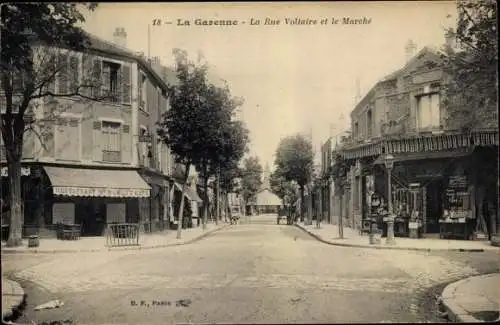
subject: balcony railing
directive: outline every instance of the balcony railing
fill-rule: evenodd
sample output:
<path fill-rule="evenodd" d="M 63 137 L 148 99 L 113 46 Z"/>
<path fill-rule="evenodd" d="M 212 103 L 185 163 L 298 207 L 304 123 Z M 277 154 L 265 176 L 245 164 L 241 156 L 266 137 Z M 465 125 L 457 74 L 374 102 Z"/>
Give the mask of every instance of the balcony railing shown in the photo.
<path fill-rule="evenodd" d="M 352 159 L 370 156 L 374 156 L 382 154 L 382 152 L 389 153 L 425 152 L 447 150 L 453 150 L 463 148 L 469 148 L 475 146 L 483 146 L 498 145 L 499 141 L 499 135 L 498 130 L 483 130 L 469 133 L 463 133 L 459 131 L 449 132 L 444 132 L 436 134 L 430 133 L 421 133 L 401 135 L 394 136 L 388 135 L 368 143 L 347 146 L 343 148 L 342 154 L 345 159 Z"/>

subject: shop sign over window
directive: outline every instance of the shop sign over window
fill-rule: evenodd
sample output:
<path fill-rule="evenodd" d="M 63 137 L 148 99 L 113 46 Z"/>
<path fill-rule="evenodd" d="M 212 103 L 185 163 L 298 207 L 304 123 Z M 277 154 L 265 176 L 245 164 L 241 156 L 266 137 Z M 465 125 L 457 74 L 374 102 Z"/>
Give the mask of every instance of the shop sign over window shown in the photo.
<path fill-rule="evenodd" d="M 451 188 L 466 188 L 468 184 L 467 183 L 467 176 L 451 176 L 449 179 L 449 185 L 447 185 Z"/>

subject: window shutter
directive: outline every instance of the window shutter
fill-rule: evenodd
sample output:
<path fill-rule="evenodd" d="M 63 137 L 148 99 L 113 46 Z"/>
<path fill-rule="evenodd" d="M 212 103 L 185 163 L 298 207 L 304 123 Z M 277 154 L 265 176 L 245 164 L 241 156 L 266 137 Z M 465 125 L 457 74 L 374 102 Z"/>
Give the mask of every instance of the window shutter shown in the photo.
<path fill-rule="evenodd" d="M 124 134 L 128 134 L 130 130 L 130 126 L 128 125 L 123 125 L 123 132 Z"/>
<path fill-rule="evenodd" d="M 69 71 L 69 58 L 67 53 L 61 53 L 59 59 L 57 69 L 58 67 L 58 76 L 57 80 L 58 88 L 58 94 L 67 94 L 69 91 L 69 77 L 68 79 Z"/>
<path fill-rule="evenodd" d="M 113 93 L 114 99 L 116 102 L 121 103 L 122 101 L 123 94 L 122 93 L 122 88 L 123 90 L 122 83 L 123 76 L 122 73 L 122 65 L 120 65 L 117 71 L 117 78 L 115 86 L 114 84 L 114 89 L 112 89 Z"/>
<path fill-rule="evenodd" d="M 123 65 L 121 69 L 122 71 L 122 81 L 121 79 L 122 85 L 122 102 L 126 104 L 130 104 L 131 102 L 131 81 L 130 83 L 131 77 L 131 71 L 129 66 L 127 65 Z"/>
<path fill-rule="evenodd" d="M 102 62 L 99 58 L 94 58 L 93 60 L 92 75 L 92 96 L 95 97 L 100 97 L 101 95 L 101 91 L 100 91 L 102 84 Z"/>
<path fill-rule="evenodd" d="M 138 107 L 141 108 L 142 108 L 142 102 L 143 100 L 142 95 L 143 85 L 142 81 L 143 79 L 142 74 L 139 70 L 138 76 L 138 80 L 137 82 L 138 88 L 137 86 L 138 91 L 137 95 L 138 101 Z"/>
<path fill-rule="evenodd" d="M 80 89 L 78 89 L 80 85 L 79 61 L 79 57 L 75 55 L 71 56 L 69 61 L 70 77 L 70 90 L 71 92 L 75 92 Z"/>
<path fill-rule="evenodd" d="M 90 86 L 92 85 L 92 58 L 89 54 L 85 53 L 84 53 L 82 57 L 82 88 L 81 93 L 86 96 L 91 96 L 91 90 Z"/>
<path fill-rule="evenodd" d="M 111 70 L 111 66 L 109 64 L 105 64 L 103 63 L 101 67 L 102 69 L 102 80 L 101 95 L 104 96 L 109 96 L 111 90 L 110 87 Z"/>

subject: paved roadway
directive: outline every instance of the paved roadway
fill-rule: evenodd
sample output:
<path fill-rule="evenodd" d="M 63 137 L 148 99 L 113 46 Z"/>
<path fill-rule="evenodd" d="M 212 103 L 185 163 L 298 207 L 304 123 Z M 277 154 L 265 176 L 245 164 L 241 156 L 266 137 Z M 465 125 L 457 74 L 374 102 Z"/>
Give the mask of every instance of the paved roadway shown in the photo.
<path fill-rule="evenodd" d="M 211 235 L 193 244 L 162 249 L 117 252 L 43 255 L 2 255 L 3 271 L 21 281 L 28 295 L 28 307 L 20 322 L 72 319 L 79 324 L 127 323 L 132 324 L 214 323 L 375 322 L 416 322 L 439 321 L 433 313 L 433 302 L 428 298 L 439 291 L 446 283 L 470 275 L 498 270 L 498 257 L 484 253 L 461 253 L 466 254 L 478 254 L 479 258 L 405 251 L 349 248 L 330 246 L 319 242 L 293 226 L 277 225 L 275 217 L 253 217 L 251 223 L 232 226 Z M 32 307 L 52 299 L 60 299 L 66 304 L 59 309 L 34 311 Z M 175 303 L 184 299 L 184 306 Z"/>

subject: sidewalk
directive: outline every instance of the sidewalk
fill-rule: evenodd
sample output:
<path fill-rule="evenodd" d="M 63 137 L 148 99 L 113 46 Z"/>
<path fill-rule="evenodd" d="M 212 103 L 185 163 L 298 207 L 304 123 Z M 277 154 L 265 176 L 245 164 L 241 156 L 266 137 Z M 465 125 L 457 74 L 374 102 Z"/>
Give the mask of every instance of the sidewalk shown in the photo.
<path fill-rule="evenodd" d="M 7 279 L 2 276 L 1 282 L 2 290 L 2 320 L 7 319 L 13 315 L 18 308 L 23 304 L 25 297 L 25 293 L 21 286 L 17 282 Z"/>
<path fill-rule="evenodd" d="M 180 241 L 176 238 L 177 234 L 177 230 L 168 230 L 146 234 L 141 233 L 139 236 L 139 246 L 106 247 L 106 236 L 92 237 L 82 237 L 78 240 L 59 240 L 55 238 L 40 239 L 40 247 L 29 248 L 27 239 L 23 241 L 23 246 L 19 247 L 6 247 L 5 242 L 2 242 L 2 253 L 62 253 L 85 252 L 95 252 L 125 250 L 136 250 L 158 248 L 187 244 L 194 242 L 206 236 L 215 231 L 225 228 L 229 225 L 222 222 L 217 225 L 213 223 L 208 223 L 204 231 L 201 225 L 195 228 L 183 229 Z"/>
<path fill-rule="evenodd" d="M 445 288 L 441 296 L 441 300 L 446 310 L 449 320 L 456 322 L 479 322 L 499 320 L 500 306 L 500 273 L 491 274 L 471 277 L 452 283 Z"/>
<path fill-rule="evenodd" d="M 417 239 L 400 237 L 395 238 L 396 244 L 392 245 L 385 244 L 385 238 L 382 238 L 381 243 L 370 245 L 368 234 L 360 235 L 358 231 L 348 227 L 344 227 L 344 239 L 338 239 L 338 226 L 329 224 L 321 224 L 320 229 L 317 229 L 314 220 L 312 225 L 304 225 L 304 223 L 297 223 L 296 226 L 307 232 L 320 241 L 333 245 L 349 247 L 356 247 L 382 249 L 412 250 L 419 251 L 433 251 L 437 250 L 444 251 L 460 251 L 471 252 L 496 251 L 500 252 L 500 247 L 492 246 L 489 241 L 455 240 L 450 240 L 434 238 L 421 238 Z"/>

